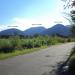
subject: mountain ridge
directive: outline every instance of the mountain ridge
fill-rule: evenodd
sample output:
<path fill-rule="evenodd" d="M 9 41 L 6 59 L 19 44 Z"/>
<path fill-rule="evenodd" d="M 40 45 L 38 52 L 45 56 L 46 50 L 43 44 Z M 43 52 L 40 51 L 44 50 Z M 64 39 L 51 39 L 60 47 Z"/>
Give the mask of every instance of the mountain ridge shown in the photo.
<path fill-rule="evenodd" d="M 45 29 L 46 31 L 46 28 L 41 26 L 39 27 L 32 27 L 24 31 L 24 34 L 27 35 L 33 35 L 42 33 Z"/>
<path fill-rule="evenodd" d="M 24 34 L 21 30 L 14 28 L 10 28 L 12 29 L 7 29 L 0 32 L 0 35 L 24 35 Z"/>
<path fill-rule="evenodd" d="M 62 24 L 57 24 L 52 27 L 47 29 L 46 28 L 41 26 L 37 27 L 32 27 L 24 31 L 18 30 L 20 29 L 13 28 L 4 30 L 0 32 L 0 35 L 16 35 L 17 34 L 25 36 L 27 35 L 32 36 L 36 34 L 45 35 L 49 35 L 49 36 L 57 34 L 59 35 L 66 36 L 70 36 L 71 34 L 70 27 L 69 26 L 65 26 Z"/>
<path fill-rule="evenodd" d="M 53 35 L 58 34 L 63 36 L 67 36 L 71 35 L 70 27 L 65 26 L 62 24 L 57 24 L 53 26 L 54 27 L 49 28 L 43 32 L 44 34 L 42 35 L 52 35 L 55 34 Z"/>

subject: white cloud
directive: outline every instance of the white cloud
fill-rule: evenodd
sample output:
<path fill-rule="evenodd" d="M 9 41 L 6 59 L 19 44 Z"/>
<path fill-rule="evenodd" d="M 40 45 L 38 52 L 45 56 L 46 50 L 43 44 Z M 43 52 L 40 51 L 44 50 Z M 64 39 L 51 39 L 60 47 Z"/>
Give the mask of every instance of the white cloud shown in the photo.
<path fill-rule="evenodd" d="M 43 26 L 47 28 L 48 28 L 54 25 L 55 23 L 56 25 L 56 22 L 60 23 L 61 21 L 61 23 L 66 25 L 70 23 L 64 18 L 60 16 L 62 15 L 57 16 L 59 15 L 55 15 L 54 17 L 46 16 L 47 17 L 42 17 L 35 19 L 30 19 L 18 18 L 14 18 L 14 24 L 12 25 L 16 25 L 22 28 L 26 29 L 30 27 Z M 42 24 L 40 25 L 31 25 L 33 24 Z"/>
<path fill-rule="evenodd" d="M 17 17 L 12 19 L 12 24 L 6 25 L 0 25 L 0 29 L 2 30 L 12 28 L 17 28 L 21 30 L 23 30 L 27 29 L 31 27 L 43 26 L 47 28 L 51 27 L 57 23 L 55 22 L 59 23 L 62 22 L 62 24 L 68 25 L 69 24 L 67 20 L 62 17 L 60 16 L 62 15 L 57 15 L 59 14 L 52 16 L 46 16 L 40 17 L 36 19 L 31 19 L 19 18 Z M 31 25 L 33 24 L 42 24 L 40 25 Z"/>
<path fill-rule="evenodd" d="M 8 28 L 6 25 L 0 25 L 0 31 L 4 30 Z"/>
<path fill-rule="evenodd" d="M 54 11 L 51 11 L 41 16 L 38 16 L 38 18 L 34 18 L 33 19 L 31 18 L 27 18 L 29 19 L 25 18 L 16 17 L 12 18 L 12 23 L 8 25 L 0 25 L 0 29 L 2 30 L 10 28 L 17 28 L 23 30 L 27 29 L 31 27 L 43 26 L 47 28 L 48 28 L 56 24 L 56 21 L 58 23 L 62 22 L 62 24 L 67 25 L 70 23 L 64 18 L 62 16 L 61 12 L 63 12 L 63 7 L 64 3 L 63 2 L 59 0 L 59 2 Z M 33 24 L 42 24 L 40 25 L 31 25 Z M 61 4 L 62 4 L 62 5 L 61 6 Z"/>
<path fill-rule="evenodd" d="M 22 27 L 26 29 L 30 27 L 32 27 L 43 26 L 48 28 L 50 25 L 51 24 L 53 23 L 53 20 L 47 17 L 39 17 L 41 18 L 33 19 L 29 19 L 19 18 L 15 18 L 13 19 L 14 23 L 13 25 L 19 25 L 17 26 Z M 34 24 L 34 25 L 33 26 L 33 24 Z M 41 25 L 40 26 L 40 24 L 41 24 Z"/>

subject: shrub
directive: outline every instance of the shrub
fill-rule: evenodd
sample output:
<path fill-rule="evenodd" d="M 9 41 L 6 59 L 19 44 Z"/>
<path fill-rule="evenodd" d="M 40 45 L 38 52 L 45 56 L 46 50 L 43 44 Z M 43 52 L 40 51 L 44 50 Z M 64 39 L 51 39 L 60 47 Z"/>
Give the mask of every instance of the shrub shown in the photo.
<path fill-rule="evenodd" d="M 9 53 L 7 52 L 12 52 L 14 50 L 12 45 L 10 41 L 8 40 L 2 39 L 4 40 L 0 40 L 0 52 Z"/>
<path fill-rule="evenodd" d="M 26 39 L 28 40 L 24 40 L 22 47 L 25 48 L 30 49 L 28 48 L 33 48 L 33 41 L 29 39 L 30 40 Z"/>
<path fill-rule="evenodd" d="M 34 46 L 35 48 L 40 47 L 42 46 L 42 42 L 40 41 L 36 41 L 35 43 L 34 41 Z"/>
<path fill-rule="evenodd" d="M 16 36 L 10 37 L 6 39 L 0 39 L 0 52 L 5 52 L 5 53 L 14 51 L 15 50 L 27 49 L 31 48 L 35 48 L 43 46 L 47 45 L 45 46 L 53 45 L 57 43 L 61 43 L 65 42 L 65 39 L 64 38 L 60 38 L 55 36 L 56 37 L 52 37 L 45 35 L 47 36 L 40 36 L 34 37 L 24 38 L 20 38 L 20 36 Z"/>
<path fill-rule="evenodd" d="M 11 41 L 11 43 L 14 49 L 21 49 L 22 47 L 22 42 L 20 38 L 14 37 L 16 38 L 12 38 Z"/>
<path fill-rule="evenodd" d="M 71 52 L 70 56 L 69 56 L 70 58 L 69 62 L 70 60 L 69 65 L 69 75 L 75 75 L 75 47 L 74 47 Z"/>
<path fill-rule="evenodd" d="M 71 42 L 72 41 L 70 37 L 69 39 L 68 37 L 67 42 Z"/>
<path fill-rule="evenodd" d="M 69 67 L 69 75 L 75 75 L 75 53 L 71 58 L 70 60 Z"/>

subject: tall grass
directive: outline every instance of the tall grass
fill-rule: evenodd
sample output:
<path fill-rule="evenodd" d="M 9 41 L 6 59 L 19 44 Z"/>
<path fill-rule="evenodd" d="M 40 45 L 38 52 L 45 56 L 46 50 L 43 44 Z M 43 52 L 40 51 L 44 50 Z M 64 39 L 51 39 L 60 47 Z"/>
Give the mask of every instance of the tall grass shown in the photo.
<path fill-rule="evenodd" d="M 57 43 L 61 43 L 66 42 L 66 39 L 64 38 L 56 37 L 42 36 L 35 37 L 31 38 L 21 38 L 18 36 L 14 36 L 16 37 L 12 37 L 5 39 L 0 39 L 0 53 L 7 53 L 12 52 L 16 50 L 28 49 L 41 47 L 42 46 L 46 46 L 53 45 Z"/>

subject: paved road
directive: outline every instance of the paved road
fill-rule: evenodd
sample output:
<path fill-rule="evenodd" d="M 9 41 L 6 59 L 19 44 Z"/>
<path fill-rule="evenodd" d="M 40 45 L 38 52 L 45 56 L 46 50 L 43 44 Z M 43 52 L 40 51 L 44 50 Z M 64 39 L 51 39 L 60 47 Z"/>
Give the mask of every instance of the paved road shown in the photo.
<path fill-rule="evenodd" d="M 48 48 L 40 50 L 40 51 L 29 54 L 23 55 L 18 56 L 4 60 L 0 61 L 0 75 L 49 75 L 45 73 L 52 71 L 52 69 L 54 69 L 57 63 L 61 62 L 62 61 L 66 60 L 71 50 L 71 49 L 74 45 L 74 43 L 67 43 L 65 44 L 64 44 L 52 46 Z"/>

